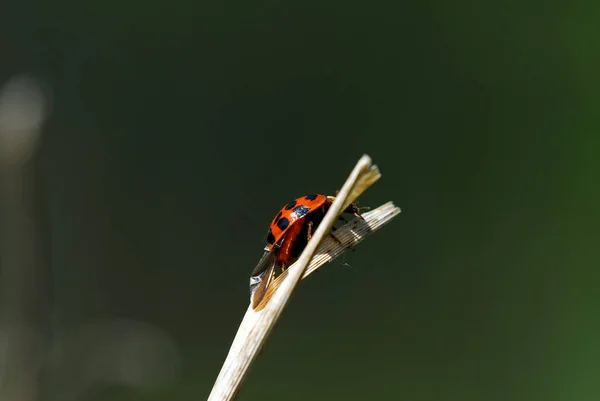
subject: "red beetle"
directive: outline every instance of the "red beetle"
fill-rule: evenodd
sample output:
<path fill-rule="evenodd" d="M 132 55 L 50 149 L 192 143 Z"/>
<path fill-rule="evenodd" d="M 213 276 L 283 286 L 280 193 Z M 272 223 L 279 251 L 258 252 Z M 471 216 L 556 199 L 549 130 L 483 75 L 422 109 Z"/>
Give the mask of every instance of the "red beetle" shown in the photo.
<path fill-rule="evenodd" d="M 264 254 L 251 274 L 250 283 L 251 304 L 254 309 L 259 305 L 265 294 L 267 289 L 271 282 L 275 272 L 275 268 L 279 267 L 284 270 L 297 260 L 313 233 L 320 223 L 336 197 L 317 194 L 312 194 L 297 199 L 289 203 L 280 210 L 271 223 L 267 236 L 267 244 Z M 359 217 L 358 209 L 355 204 L 351 204 L 343 211 Z"/>

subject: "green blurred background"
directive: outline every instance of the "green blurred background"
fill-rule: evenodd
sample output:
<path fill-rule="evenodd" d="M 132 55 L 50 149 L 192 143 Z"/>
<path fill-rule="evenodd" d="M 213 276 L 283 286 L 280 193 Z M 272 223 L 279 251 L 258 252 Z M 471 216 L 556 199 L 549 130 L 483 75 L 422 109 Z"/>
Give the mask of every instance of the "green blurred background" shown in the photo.
<path fill-rule="evenodd" d="M 4 296 L 0 360 L 3 401 L 141 400 L 201 400 L 207 397 L 248 304 L 248 275 L 261 255 L 269 222 L 283 204 L 309 192 L 334 193 L 362 153 L 370 154 L 384 177 L 360 199 L 371 207 L 392 200 L 404 211 L 393 223 L 301 285 L 240 393 L 239 400 L 573 400 L 600 400 L 600 299 L 598 292 L 600 101 L 599 2 L 297 2 L 11 1 L 3 3 L 0 21 L 0 86 L 25 73 L 42 83 L 51 101 L 35 154 L 26 164 L 4 168 L 28 172 L 37 253 L 35 273 L 21 273 L 26 285 L 16 298 Z M 10 360 L 8 333 L 20 333 L 24 326 L 35 340 L 28 358 Z M 2 259 L 4 293 L 11 291 L 6 258 Z M 10 230 L 5 230 L 4 255 L 12 251 Z M 10 304 L 21 296 L 31 300 L 22 309 Z"/>

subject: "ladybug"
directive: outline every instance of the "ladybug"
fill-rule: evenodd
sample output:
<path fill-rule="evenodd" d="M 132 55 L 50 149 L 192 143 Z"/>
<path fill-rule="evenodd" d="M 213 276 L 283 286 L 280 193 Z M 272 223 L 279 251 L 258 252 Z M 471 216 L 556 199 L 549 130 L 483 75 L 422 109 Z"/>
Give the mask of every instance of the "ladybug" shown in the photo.
<path fill-rule="evenodd" d="M 286 205 L 280 210 L 272 221 L 267 236 L 267 245 L 264 250 L 264 254 L 252 272 L 250 278 L 251 307 L 256 308 L 263 298 L 275 272 L 275 268 L 279 267 L 283 271 L 296 261 L 333 202 L 336 197 L 319 194 L 311 194 L 294 200 Z M 359 209 L 355 204 L 351 204 L 343 212 L 362 218 L 358 213 Z M 345 220 L 341 215 L 340 220 Z"/>

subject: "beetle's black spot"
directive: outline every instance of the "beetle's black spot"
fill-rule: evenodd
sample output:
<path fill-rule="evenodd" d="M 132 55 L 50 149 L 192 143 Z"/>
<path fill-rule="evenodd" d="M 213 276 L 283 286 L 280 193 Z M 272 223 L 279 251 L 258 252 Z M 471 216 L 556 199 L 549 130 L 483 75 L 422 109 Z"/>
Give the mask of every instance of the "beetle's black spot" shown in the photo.
<path fill-rule="evenodd" d="M 275 238 L 271 230 L 269 229 L 267 236 L 267 240 L 268 244 L 273 244 L 275 242 Z"/>
<path fill-rule="evenodd" d="M 305 199 L 308 200 L 312 201 L 316 199 L 318 196 L 318 194 L 313 194 L 306 196 Z"/>
<path fill-rule="evenodd" d="M 298 218 L 300 218 L 304 216 L 310 212 L 310 209 L 307 207 L 302 205 L 295 207 L 293 211 Z"/>
<path fill-rule="evenodd" d="M 296 200 L 293 201 L 289 203 L 289 204 L 285 206 L 285 210 L 289 210 L 293 208 L 296 204 Z"/>
<path fill-rule="evenodd" d="M 286 217 L 282 217 L 277 223 L 278 228 L 282 230 L 282 231 L 286 229 L 289 225 L 289 221 Z"/>
<path fill-rule="evenodd" d="M 282 214 L 281 210 L 274 219 L 273 221 L 275 225 L 280 218 Z"/>

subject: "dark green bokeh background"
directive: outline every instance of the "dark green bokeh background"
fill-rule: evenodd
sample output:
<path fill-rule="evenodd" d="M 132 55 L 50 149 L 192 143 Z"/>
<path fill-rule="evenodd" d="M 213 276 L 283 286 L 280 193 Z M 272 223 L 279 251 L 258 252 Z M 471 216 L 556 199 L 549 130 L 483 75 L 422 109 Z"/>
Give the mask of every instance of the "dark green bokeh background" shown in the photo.
<path fill-rule="evenodd" d="M 248 275 L 261 254 L 267 224 L 280 207 L 293 198 L 310 192 L 334 193 L 362 153 L 372 155 L 384 178 L 364 195 L 360 203 L 375 206 L 392 199 L 404 212 L 392 223 L 342 259 L 303 283 L 252 371 L 239 400 L 600 400 L 598 261 L 598 177 L 600 64 L 597 2 L 403 2 L 399 3 L 297 2 L 77 2 L 8 2 L 2 21 L 0 78 L 27 71 L 44 80 L 53 91 L 53 107 L 36 160 L 49 274 L 47 329 L 50 337 L 91 320 L 121 318 L 144 322 L 160 329 L 178 346 L 182 366 L 174 381 L 150 391 L 96 384 L 78 397 L 87 400 L 195 400 L 207 397 L 248 303 Z M 45 379 L 40 400 L 61 400 L 61 387 Z"/>

